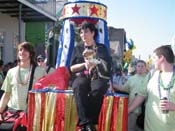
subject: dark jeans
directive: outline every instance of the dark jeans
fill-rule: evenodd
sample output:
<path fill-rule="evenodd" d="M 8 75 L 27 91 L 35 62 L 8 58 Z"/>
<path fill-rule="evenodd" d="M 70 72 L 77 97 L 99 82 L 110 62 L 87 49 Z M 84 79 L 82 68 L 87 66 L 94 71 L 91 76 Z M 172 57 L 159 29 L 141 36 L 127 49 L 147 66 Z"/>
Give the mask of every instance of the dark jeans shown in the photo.
<path fill-rule="evenodd" d="M 13 129 L 14 123 L 2 123 L 0 126 L 0 131 L 13 131 Z M 27 131 L 27 128 L 24 126 L 21 125 L 17 126 L 18 127 L 14 130 L 17 131 Z"/>
<path fill-rule="evenodd" d="M 77 110 L 79 120 L 78 121 L 78 126 L 82 126 L 88 124 L 97 124 L 98 122 L 98 118 L 101 108 L 103 101 L 104 94 L 106 93 L 108 87 L 107 82 L 108 84 L 108 80 L 102 79 L 98 79 L 91 81 L 92 80 L 85 78 L 87 77 L 79 77 L 74 80 L 72 85 L 74 92 L 75 99 Z"/>

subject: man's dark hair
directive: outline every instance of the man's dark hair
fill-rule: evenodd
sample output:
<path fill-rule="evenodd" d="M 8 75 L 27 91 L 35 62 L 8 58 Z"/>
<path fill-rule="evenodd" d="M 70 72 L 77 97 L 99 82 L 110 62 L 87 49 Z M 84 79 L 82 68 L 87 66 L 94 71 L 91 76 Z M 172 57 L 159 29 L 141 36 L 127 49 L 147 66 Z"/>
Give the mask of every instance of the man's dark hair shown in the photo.
<path fill-rule="evenodd" d="M 18 51 L 21 49 L 19 48 L 23 48 L 29 52 L 30 56 L 30 61 L 33 66 L 36 66 L 37 65 L 36 58 L 36 51 L 33 45 L 31 44 L 33 43 L 27 42 L 23 42 L 19 44 L 17 50 Z M 20 60 L 18 56 L 17 57 L 18 62 L 20 62 Z"/>
<path fill-rule="evenodd" d="M 139 60 L 136 62 L 136 66 L 138 63 L 143 63 L 146 67 L 146 62 L 143 60 Z"/>
<path fill-rule="evenodd" d="M 165 57 L 168 63 L 174 63 L 174 55 L 172 50 L 168 45 L 165 45 L 161 46 L 155 49 L 154 52 L 158 57 L 162 55 Z"/>

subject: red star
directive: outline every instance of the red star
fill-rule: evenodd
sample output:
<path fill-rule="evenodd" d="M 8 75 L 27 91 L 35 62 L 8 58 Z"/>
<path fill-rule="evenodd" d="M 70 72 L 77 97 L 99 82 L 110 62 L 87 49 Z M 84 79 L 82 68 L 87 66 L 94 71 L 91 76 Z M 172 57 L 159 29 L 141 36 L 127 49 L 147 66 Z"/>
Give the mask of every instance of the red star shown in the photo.
<path fill-rule="evenodd" d="M 72 14 L 76 13 L 80 15 L 79 10 L 81 7 L 78 7 L 76 3 L 74 7 L 72 7 L 72 11 L 73 10 Z"/>
<path fill-rule="evenodd" d="M 91 9 L 90 7 L 91 13 L 90 15 L 96 14 L 94 15 L 98 16 L 98 13 L 97 13 L 99 9 L 95 7 L 95 4 Z"/>

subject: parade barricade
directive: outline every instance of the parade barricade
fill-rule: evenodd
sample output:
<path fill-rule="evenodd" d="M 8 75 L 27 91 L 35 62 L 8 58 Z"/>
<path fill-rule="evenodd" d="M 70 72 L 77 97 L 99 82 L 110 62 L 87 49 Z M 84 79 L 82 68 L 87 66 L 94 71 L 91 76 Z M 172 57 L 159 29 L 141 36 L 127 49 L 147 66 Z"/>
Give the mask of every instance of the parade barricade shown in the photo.
<path fill-rule="evenodd" d="M 47 88 L 47 89 L 32 90 L 29 94 L 28 113 L 28 131 L 75 131 L 79 128 L 76 127 L 77 119 L 77 115 L 75 103 L 72 90 L 56 90 Z M 119 94 L 106 94 L 104 98 L 104 99 L 101 111 L 99 118 L 98 131 L 127 131 L 127 119 L 128 97 L 127 95 Z"/>

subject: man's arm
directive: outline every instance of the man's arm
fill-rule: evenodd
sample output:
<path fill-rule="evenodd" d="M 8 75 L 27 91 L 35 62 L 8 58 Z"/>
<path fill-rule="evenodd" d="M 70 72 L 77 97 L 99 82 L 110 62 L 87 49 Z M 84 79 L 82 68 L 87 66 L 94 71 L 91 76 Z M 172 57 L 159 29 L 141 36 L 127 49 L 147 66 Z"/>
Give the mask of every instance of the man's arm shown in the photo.
<path fill-rule="evenodd" d="M 11 93 L 9 92 L 4 92 L 4 93 L 1 99 L 0 104 L 0 113 L 2 113 L 6 107 L 8 102 L 10 98 Z"/>
<path fill-rule="evenodd" d="M 70 68 L 71 72 L 76 72 L 82 70 L 84 67 L 85 69 L 86 63 L 79 63 L 81 64 L 76 64 L 71 66 Z"/>
<path fill-rule="evenodd" d="M 120 86 L 116 84 L 113 84 L 113 89 L 116 91 L 127 92 L 123 86 Z"/>
<path fill-rule="evenodd" d="M 0 121 L 2 121 L 3 120 L 2 115 L 3 112 L 6 107 L 8 102 L 10 98 L 11 93 L 7 92 L 4 92 L 4 93 L 1 99 L 0 104 Z"/>
<path fill-rule="evenodd" d="M 143 96 L 137 95 L 130 105 L 129 106 L 128 110 L 128 114 L 134 111 L 138 106 L 142 104 L 145 99 L 145 97 Z"/>

